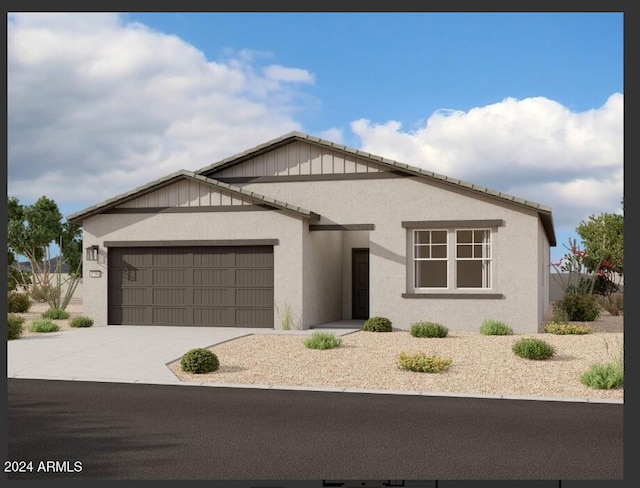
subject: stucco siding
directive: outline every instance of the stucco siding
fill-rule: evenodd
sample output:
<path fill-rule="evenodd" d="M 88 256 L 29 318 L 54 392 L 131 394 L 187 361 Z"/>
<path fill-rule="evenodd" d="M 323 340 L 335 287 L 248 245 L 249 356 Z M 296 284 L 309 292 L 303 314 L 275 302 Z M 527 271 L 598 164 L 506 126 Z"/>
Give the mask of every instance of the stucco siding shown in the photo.
<path fill-rule="evenodd" d="M 83 238 L 85 247 L 95 244 L 100 246 L 98 262 L 85 262 L 83 268 L 83 309 L 85 314 L 93 318 L 96 325 L 108 325 L 108 249 L 103 246 L 105 241 L 164 241 L 264 239 L 279 239 L 279 244 L 274 246 L 274 304 L 288 302 L 293 308 L 301 310 L 303 302 L 302 259 L 302 237 L 303 221 L 275 211 L 261 212 L 226 212 L 175 214 L 105 214 L 94 216 L 83 221 Z M 90 270 L 101 270 L 101 277 L 90 277 Z M 274 323 L 279 325 L 279 319 L 274 309 Z"/>
<path fill-rule="evenodd" d="M 342 233 L 334 231 L 316 231 L 310 232 L 306 230 L 303 234 L 303 304 L 302 325 L 305 329 L 318 324 L 339 320 L 342 318 L 342 298 L 343 294 L 342 269 Z"/>
<path fill-rule="evenodd" d="M 390 179 L 254 183 L 243 185 L 246 190 L 254 191 L 310 209 L 322 216 L 321 223 L 354 224 L 375 224 L 375 230 L 369 232 L 370 264 L 370 315 L 383 315 L 389 317 L 397 327 L 408 328 L 412 322 L 420 320 L 438 321 L 456 330 L 477 330 L 485 317 L 507 321 L 517 332 L 537 332 L 540 305 L 538 297 L 539 255 L 539 219 L 535 211 L 526 209 L 518 210 L 507 204 L 481 196 L 474 198 L 452 187 L 413 178 L 395 178 Z M 402 294 L 412 290 L 407 290 L 407 265 L 409 258 L 407 243 L 407 229 L 402 227 L 402 221 L 467 220 L 489 220 L 500 219 L 505 223 L 492 234 L 493 257 L 491 293 L 504 294 L 504 299 L 403 298 Z M 343 302 L 343 314 L 348 305 Z"/>

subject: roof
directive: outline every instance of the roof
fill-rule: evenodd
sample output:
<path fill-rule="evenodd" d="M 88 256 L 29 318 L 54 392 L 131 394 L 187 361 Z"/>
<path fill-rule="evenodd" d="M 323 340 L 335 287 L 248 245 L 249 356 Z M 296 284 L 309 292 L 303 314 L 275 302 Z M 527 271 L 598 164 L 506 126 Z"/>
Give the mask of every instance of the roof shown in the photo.
<path fill-rule="evenodd" d="M 288 214 L 313 220 L 319 220 L 320 215 L 301 207 L 277 200 L 216 180 L 185 170 L 180 170 L 171 174 L 99 203 L 67 216 L 67 221 L 78 224 L 84 219 L 103 212 L 150 192 L 169 185 L 183 179 L 188 179 L 208 184 L 213 187 L 222 189 L 233 194 L 247 198 L 259 204 L 264 204 L 284 211 Z"/>
<path fill-rule="evenodd" d="M 256 156 L 297 140 L 311 143 L 334 150 L 340 151 L 373 161 L 390 169 L 397 170 L 413 176 L 418 176 L 428 180 L 444 183 L 473 194 L 487 196 L 520 207 L 535 210 L 538 214 L 547 235 L 551 246 L 556 246 L 556 241 L 551 208 L 538 203 L 461 180 L 443 175 L 417 167 L 383 157 L 296 131 L 293 131 L 222 160 L 199 169 L 195 173 L 203 175 L 212 173 L 240 163 Z"/>

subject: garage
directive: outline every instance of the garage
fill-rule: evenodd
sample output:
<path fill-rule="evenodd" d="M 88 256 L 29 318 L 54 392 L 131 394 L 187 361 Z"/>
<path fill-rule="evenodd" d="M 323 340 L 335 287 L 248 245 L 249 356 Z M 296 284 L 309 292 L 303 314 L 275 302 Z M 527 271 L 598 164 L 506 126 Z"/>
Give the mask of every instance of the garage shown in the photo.
<path fill-rule="evenodd" d="M 153 247 L 110 247 L 108 251 L 108 320 L 111 325 L 147 325 L 273 328 L 274 317 L 273 272 L 273 246 L 191 246 Z"/>

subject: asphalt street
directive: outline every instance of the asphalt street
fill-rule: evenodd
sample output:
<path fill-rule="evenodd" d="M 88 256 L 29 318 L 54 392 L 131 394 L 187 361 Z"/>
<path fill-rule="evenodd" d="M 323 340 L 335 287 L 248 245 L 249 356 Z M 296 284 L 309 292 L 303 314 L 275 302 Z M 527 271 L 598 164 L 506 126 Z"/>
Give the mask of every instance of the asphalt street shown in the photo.
<path fill-rule="evenodd" d="M 237 480 L 396 479 L 433 480 L 619 480 L 623 478 L 623 405 L 514 400 L 203 387 L 197 386 L 9 379 L 8 384 L 8 460 L 30 462 L 35 469 L 44 461 L 54 461 L 52 470 L 9 473 L 8 480 L 20 479 Z"/>

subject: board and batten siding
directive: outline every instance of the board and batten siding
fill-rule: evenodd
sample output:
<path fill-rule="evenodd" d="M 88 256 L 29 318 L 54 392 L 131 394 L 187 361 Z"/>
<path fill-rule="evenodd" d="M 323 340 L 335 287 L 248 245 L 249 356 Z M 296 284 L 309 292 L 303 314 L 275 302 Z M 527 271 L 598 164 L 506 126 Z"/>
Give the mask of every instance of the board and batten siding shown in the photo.
<path fill-rule="evenodd" d="M 375 163 L 356 156 L 307 143 L 296 141 L 262 154 L 230 167 L 211 173 L 212 178 L 242 177 L 317 175 L 364 173 L 379 173 L 388 171 Z"/>
<path fill-rule="evenodd" d="M 255 204 L 251 200 L 243 198 L 221 189 L 217 189 L 208 184 L 190 180 L 183 180 L 146 194 L 120 205 L 115 208 L 152 208 L 175 207 L 198 207 L 251 205 Z"/>

